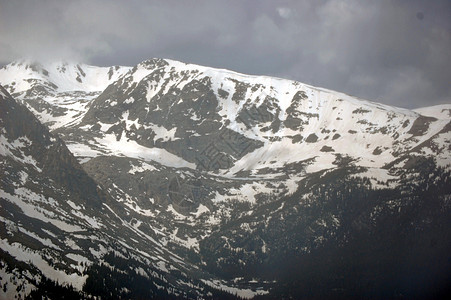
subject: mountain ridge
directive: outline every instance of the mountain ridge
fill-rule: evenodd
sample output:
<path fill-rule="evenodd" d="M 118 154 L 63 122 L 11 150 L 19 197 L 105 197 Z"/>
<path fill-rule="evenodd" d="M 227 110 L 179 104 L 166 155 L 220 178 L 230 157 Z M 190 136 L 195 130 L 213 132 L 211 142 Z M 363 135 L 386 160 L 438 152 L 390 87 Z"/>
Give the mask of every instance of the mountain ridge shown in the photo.
<path fill-rule="evenodd" d="M 29 69 L 36 72 L 49 72 L 47 69 L 51 70 L 66 67 L 69 69 L 73 69 L 79 66 L 83 72 L 79 71 L 76 77 L 82 73 L 86 73 L 83 71 L 83 67 L 99 69 L 99 72 L 108 69 L 108 71 L 116 69 L 116 71 L 123 68 L 123 71 L 112 75 L 113 81 L 133 68 L 133 66 L 121 66 L 117 65 L 113 66 L 98 66 L 79 62 L 59 61 L 40 62 L 32 59 L 19 59 L 0 67 L 0 78 L 3 83 L 2 85 L 7 88 L 13 82 L 17 80 L 7 76 L 13 67 L 19 67 L 23 66 L 25 69 Z M 165 61 L 176 65 L 212 71 L 238 76 L 243 78 L 262 79 L 279 80 L 284 81 L 297 82 L 310 88 L 330 92 L 337 93 L 355 99 L 372 103 L 382 106 L 409 111 L 421 110 L 428 107 L 434 107 L 445 106 L 445 108 L 451 104 L 440 104 L 410 109 L 395 106 L 375 101 L 362 98 L 341 92 L 325 88 L 299 82 L 300 81 L 285 78 L 266 75 L 253 74 L 253 75 L 242 73 L 224 68 L 218 68 L 195 64 L 193 63 L 186 63 L 172 59 L 158 58 L 152 58 L 143 61 L 135 66 L 154 61 Z M 104 84 L 99 84 L 97 88 L 93 88 L 92 91 L 99 91 L 104 90 L 107 86 Z M 75 83 L 73 87 L 64 91 L 77 91 Z M 84 88 L 79 90 L 92 90 Z M 20 77 L 26 77 L 22 74 Z M 23 92 L 23 90 L 19 90 L 18 92 Z"/>
<path fill-rule="evenodd" d="M 119 121 L 121 115 L 127 112 L 127 102 L 135 101 L 131 94 L 127 94 L 127 89 L 131 89 L 136 93 L 135 89 L 130 87 L 136 85 L 139 89 L 139 83 L 141 83 L 142 94 L 136 96 L 141 99 L 145 98 L 148 105 L 140 104 L 141 109 L 150 109 L 154 115 L 152 119 L 159 118 L 154 114 L 158 113 L 152 107 L 158 109 L 160 104 L 155 105 L 149 102 L 150 98 L 157 99 L 153 101 L 160 101 L 162 105 L 167 105 L 167 101 L 174 101 L 171 97 L 167 96 L 164 101 L 159 99 L 159 93 L 162 95 L 168 95 L 167 91 L 162 87 L 168 85 L 165 81 L 173 82 L 169 79 L 165 79 L 158 73 L 166 67 L 165 76 L 178 76 L 174 83 L 169 85 L 173 93 L 183 93 L 183 89 L 187 87 L 187 82 L 196 82 L 200 79 L 208 81 L 213 80 L 210 84 L 212 90 L 209 90 L 209 83 L 200 83 L 201 87 L 214 94 L 203 98 L 204 100 L 212 106 L 208 112 L 213 119 L 210 122 L 208 117 L 202 119 L 202 122 L 209 121 L 211 125 L 218 129 L 223 127 L 224 122 L 228 123 L 227 127 L 233 131 L 241 133 L 254 140 L 259 140 L 263 142 L 268 139 L 263 136 L 265 133 L 261 130 L 267 128 L 255 128 L 251 130 L 242 126 L 250 127 L 255 125 L 250 123 L 265 121 L 273 121 L 272 126 L 277 126 L 275 122 L 282 123 L 282 127 L 278 126 L 279 130 L 285 130 L 285 133 L 280 132 L 281 135 L 299 135 L 296 129 L 304 126 L 311 127 L 316 125 L 302 137 L 306 139 L 309 135 L 315 133 L 318 137 L 318 132 L 322 130 L 333 130 L 336 128 L 321 128 L 321 122 L 336 122 L 329 127 L 344 127 L 338 122 L 346 118 L 350 118 L 354 119 L 359 114 L 374 113 L 385 114 L 378 123 L 369 125 L 365 127 L 365 122 L 370 123 L 364 117 L 354 122 L 361 122 L 362 125 L 355 124 L 362 128 L 362 130 L 384 130 L 381 124 L 385 124 L 394 118 L 387 115 L 393 112 L 405 119 L 402 123 L 407 122 L 411 123 L 403 127 L 397 125 L 390 131 L 397 130 L 402 130 L 406 128 L 405 132 L 408 132 L 413 123 L 420 115 L 415 112 L 386 106 L 363 100 L 356 100 L 355 98 L 347 96 L 345 100 L 349 107 L 346 111 L 335 113 L 329 117 L 328 114 L 333 110 L 340 107 L 340 103 L 344 95 L 339 93 L 327 91 L 324 95 L 322 93 L 323 89 L 311 88 L 308 86 L 292 81 L 286 81 L 279 79 L 275 81 L 280 81 L 289 86 L 291 95 L 287 96 L 283 95 L 285 100 L 280 99 L 281 94 L 289 92 L 279 91 L 274 85 L 270 84 L 265 88 L 261 88 L 253 94 L 248 90 L 249 95 L 243 95 L 243 98 L 247 98 L 238 103 L 234 103 L 233 96 L 238 94 L 236 87 L 226 91 L 218 87 L 214 87 L 214 77 L 218 77 L 217 73 L 213 76 L 209 73 L 217 71 L 206 67 L 206 72 L 194 65 L 186 65 L 178 63 L 171 65 L 172 61 L 158 60 L 150 60 L 136 66 L 136 71 L 133 69 L 116 83 L 120 85 L 123 80 L 129 80 L 121 85 L 121 92 L 126 94 L 120 97 L 129 97 L 126 99 L 109 99 L 110 92 L 94 101 L 90 110 L 95 111 L 96 105 L 98 106 L 97 113 L 101 116 L 102 110 L 110 112 L 116 110 L 116 125 Z M 306 100 L 298 99 L 299 105 L 292 108 L 292 113 L 298 116 L 290 116 L 286 115 L 286 110 L 293 104 L 296 91 L 300 91 L 304 93 L 302 97 Z M 128 115 L 123 121 L 126 123 L 125 130 L 135 122 L 143 117 L 138 115 L 132 116 Z M 166 124 L 168 120 L 160 120 L 160 124 L 155 124 L 169 131 L 175 128 L 173 124 Z M 222 84 L 227 81 L 227 76 L 218 71 L 220 79 L 218 82 Z M 97 120 L 103 124 L 111 124 L 111 114 L 107 118 Z M 183 105 L 182 100 L 177 103 L 171 103 L 171 107 L 166 109 L 175 109 L 179 104 Z M 154 91 L 150 92 L 150 86 L 144 86 L 150 84 L 150 80 L 157 83 L 156 87 L 152 87 Z M 221 90 L 228 93 L 227 99 L 219 100 L 223 98 L 219 94 Z M 190 122 L 196 123 L 196 112 L 193 111 Z M 329 111 L 325 113 L 321 113 L 324 106 L 329 106 Z M 377 116 L 369 115 L 367 118 L 371 119 L 372 121 L 377 120 Z M 211 115 L 215 105 L 220 111 Z M 187 116 L 182 114 L 177 116 L 178 120 Z M 88 119 L 90 114 L 89 111 L 82 122 Z M 273 137 L 269 133 L 269 138 L 277 138 L 277 131 Z M 290 117 L 290 124 L 287 124 L 286 117 Z M 252 76 L 245 78 L 257 79 L 261 78 Z M 150 71 L 143 71 L 146 67 L 150 67 Z M 317 122 L 313 122 L 315 117 L 320 118 Z M 258 84 L 251 86 L 258 89 Z M 319 99 L 332 98 L 329 100 L 319 100 Z M 134 103 L 130 103 L 131 106 L 139 104 Z M 346 114 L 346 116 L 340 116 L 340 113 Z M 350 131 L 356 128 L 346 128 Z M 278 101 L 270 100 L 275 97 Z M 168 115 L 173 112 L 167 111 Z M 220 118 L 223 121 L 217 122 Z M 139 76 L 135 78 L 137 72 Z M 135 127 L 140 126 L 135 123 Z M 370 125 L 375 125 L 372 129 Z M 149 76 L 153 77 L 146 80 Z M 270 79 L 268 76 L 264 79 Z M 147 93 L 144 91 L 147 87 Z M 106 100 L 100 100 L 104 97 Z M 295 86 L 294 90 L 291 86 Z M 182 105 L 180 109 L 184 109 Z M 177 138 L 177 131 L 175 135 Z"/>

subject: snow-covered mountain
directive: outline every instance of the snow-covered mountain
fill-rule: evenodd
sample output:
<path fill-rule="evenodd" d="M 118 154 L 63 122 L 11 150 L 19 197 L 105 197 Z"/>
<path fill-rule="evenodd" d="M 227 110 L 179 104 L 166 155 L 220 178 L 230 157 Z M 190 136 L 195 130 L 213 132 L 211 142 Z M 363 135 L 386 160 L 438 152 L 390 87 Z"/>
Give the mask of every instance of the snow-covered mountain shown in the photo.
<path fill-rule="evenodd" d="M 21 101 L 25 99 L 29 100 L 24 102 L 33 113 L 38 116 L 39 120 L 53 129 L 76 123 L 84 114 L 90 101 L 96 97 L 110 84 L 116 80 L 123 74 L 127 72 L 130 68 L 117 66 L 111 67 L 96 67 L 83 64 L 74 64 L 63 62 L 48 63 L 44 65 L 39 63 L 27 60 L 21 60 L 7 65 L 0 69 L 0 82 L 9 92 L 12 96 Z"/>
<path fill-rule="evenodd" d="M 355 165 L 371 168 L 381 168 L 413 150 L 421 155 L 431 155 L 440 166 L 449 166 L 451 162 L 448 151 L 443 149 L 450 142 L 449 127 L 451 104 L 430 108 L 426 115 L 358 99 L 339 93 L 310 86 L 287 80 L 265 77 L 250 76 L 166 60 L 152 60 L 141 63 L 123 76 L 96 99 L 79 125 L 84 131 L 100 125 L 99 132 L 102 139 L 112 138 L 123 143 L 134 142 L 146 147 L 165 149 L 195 165 L 197 169 L 203 168 L 228 177 L 247 171 L 248 176 L 263 177 L 268 169 L 273 177 L 274 169 L 303 161 L 310 161 L 306 166 L 307 173 L 334 167 L 338 157 L 349 157 Z M 219 161 L 212 161 L 201 153 L 209 142 L 214 144 L 221 156 Z M 433 142 L 437 147 L 430 153 L 420 145 Z"/>
<path fill-rule="evenodd" d="M 187 292 L 186 286 L 195 282 L 197 296 L 208 297 L 207 286 L 248 297 L 260 294 L 270 297 L 311 297 L 373 295 L 362 286 L 370 282 L 376 297 L 394 296 L 393 288 L 385 286 L 383 268 L 394 264 L 399 267 L 389 275 L 394 287 L 409 296 L 419 290 L 429 296 L 434 286 L 440 293 L 445 285 L 428 282 L 415 287 L 406 285 L 403 275 L 416 262 L 421 262 L 438 283 L 448 275 L 446 253 L 450 248 L 450 234 L 451 104 L 412 110 L 392 107 L 284 79 L 248 75 L 162 59 L 151 59 L 132 67 L 101 68 L 84 65 L 55 63 L 46 65 L 17 62 L 0 69 L 0 83 L 63 140 L 85 171 L 104 191 L 103 210 L 85 215 L 94 220 L 113 219 L 104 248 L 108 248 L 114 236 L 130 247 L 114 248 L 139 266 L 149 258 L 155 272 L 166 281 L 164 291 Z M 391 254 L 404 248 L 411 248 L 411 255 L 401 261 Z M 2 146 L 7 157 L 17 143 L 10 139 Z M 436 255 L 439 264 L 429 264 L 421 254 Z M 97 257 L 111 264 L 107 250 Z M 371 273 L 365 273 L 364 263 L 375 264 Z M 414 279 L 421 275 L 420 270 L 411 270 Z M 137 249 L 133 255 L 125 254 L 124 249 Z M 360 254 L 353 258 L 347 254 L 357 250 Z M 105 232 L 104 227 L 91 226 L 97 231 Z M 426 243 L 435 243 L 433 248 L 424 248 Z M 365 257 L 368 251 L 380 254 Z M 83 200 L 72 201 L 78 207 Z M 322 283 L 310 279 L 323 278 Z M 350 272 L 346 265 L 354 265 Z M 389 246 L 380 248 L 380 242 Z"/>

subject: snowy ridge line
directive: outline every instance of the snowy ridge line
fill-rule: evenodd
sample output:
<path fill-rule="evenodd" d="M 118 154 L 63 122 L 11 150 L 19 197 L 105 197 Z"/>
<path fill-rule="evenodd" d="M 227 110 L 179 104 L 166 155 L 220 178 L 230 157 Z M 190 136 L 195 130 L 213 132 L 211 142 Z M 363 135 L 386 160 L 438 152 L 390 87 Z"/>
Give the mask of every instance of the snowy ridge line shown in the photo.
<path fill-rule="evenodd" d="M 111 127 L 125 122 L 125 130 L 130 131 L 132 127 L 152 130 L 155 134 L 154 141 L 171 142 L 180 139 L 180 128 L 157 123 L 147 123 L 137 116 L 130 117 L 130 111 L 118 106 L 119 101 L 126 103 L 128 107 L 133 107 L 136 101 L 156 99 L 168 93 L 171 87 L 182 89 L 189 83 L 206 79 L 218 102 L 218 113 L 228 128 L 250 139 L 263 142 L 263 146 L 234 161 L 229 170 L 220 170 L 221 175 L 231 176 L 240 171 L 260 170 L 266 168 L 278 168 L 300 160 L 291 156 L 291 152 L 299 153 L 314 162 L 306 170 L 311 173 L 324 168 L 332 168 L 337 154 L 351 156 L 359 166 L 372 167 L 382 167 L 396 156 L 394 152 L 403 152 L 419 145 L 440 131 L 446 124 L 446 111 L 451 105 L 413 110 L 399 108 L 361 99 L 327 89 L 316 87 L 291 80 L 266 76 L 248 75 L 224 69 L 218 69 L 165 59 L 149 59 L 133 67 L 114 67 L 106 68 L 83 65 L 50 63 L 45 66 L 34 66 L 23 63 L 13 63 L 0 70 L 0 83 L 8 68 L 22 68 L 21 76 L 38 74 L 40 78 L 50 78 L 55 82 L 59 81 L 64 90 L 70 88 L 66 83 L 71 82 L 75 88 L 84 85 L 87 92 L 96 84 L 96 94 L 86 95 L 83 104 L 75 97 L 62 99 L 62 95 L 46 97 L 46 101 L 58 108 L 66 109 L 64 116 L 55 117 L 50 114 L 32 109 L 44 122 L 52 123 L 49 128 L 72 127 L 82 122 L 87 111 L 94 107 L 90 105 L 100 93 L 100 88 L 117 79 L 116 84 L 130 96 L 125 99 L 108 99 L 104 102 L 120 113 L 120 119 L 110 125 L 99 121 L 102 133 L 85 144 L 68 141 L 69 146 L 76 156 L 85 157 L 83 161 L 102 154 L 126 156 L 155 161 L 167 166 L 194 168 L 198 167 L 184 157 L 177 157 L 162 147 L 142 147 L 139 142 L 132 139 L 106 134 Z M 276 132 L 261 131 L 268 125 L 262 121 L 253 127 L 241 121 L 239 115 L 252 108 L 260 108 L 263 104 L 281 123 Z M 409 136 L 416 119 L 421 116 L 421 112 L 428 116 L 438 115 L 427 130 L 418 137 Z M 300 120 L 302 128 L 288 127 L 284 122 L 290 117 Z M 179 99 L 175 98 L 167 110 L 167 115 L 184 101 L 182 93 Z M 147 91 L 140 95 L 131 94 L 140 83 L 147 87 Z M 301 135 L 304 139 L 301 144 L 292 142 L 295 135 Z M 303 142 L 311 135 L 316 135 L 317 142 L 309 143 Z M 325 132 L 340 132 L 341 138 L 331 140 L 333 135 Z M 239 99 L 232 99 L 240 87 L 243 93 Z M 200 119 L 195 110 L 192 120 L 197 123 Z M 296 93 L 304 93 L 301 97 L 295 100 Z M 228 92 L 227 96 L 221 95 L 221 91 Z M 104 77 L 112 70 L 116 72 Z M 99 75 L 98 80 L 91 79 Z M 276 136 L 279 141 L 272 141 Z M 188 92 L 198 91 L 194 88 Z M 125 147 L 118 145 L 126 143 Z"/>
<path fill-rule="evenodd" d="M 137 70 L 133 72 L 133 67 L 127 66 L 122 66 L 100 67 L 82 63 L 62 62 L 51 62 L 41 63 L 28 59 L 18 60 L 0 68 L 0 83 L 4 86 L 14 84 L 14 89 L 15 93 L 23 92 L 31 88 L 31 84 L 27 83 L 24 79 L 33 79 L 43 82 L 47 81 L 57 86 L 56 92 L 80 91 L 89 92 L 101 92 L 109 85 L 125 75 L 133 73 L 134 81 L 139 82 L 151 73 L 159 69 L 167 69 L 169 70 L 173 68 L 177 71 L 199 71 L 195 77 L 210 77 L 225 80 L 228 76 L 246 83 L 264 83 L 270 86 L 276 87 L 287 82 L 293 85 L 299 85 L 303 88 L 333 94 L 340 98 L 359 102 L 362 101 L 372 106 L 388 110 L 395 110 L 409 114 L 416 112 L 425 111 L 425 108 L 411 110 L 383 104 L 376 102 L 360 98 L 325 88 L 310 85 L 293 80 L 273 76 L 261 75 L 250 75 L 223 68 L 216 68 L 177 61 L 170 59 L 163 59 L 153 58 L 145 61 L 137 65 Z M 165 61 L 169 65 L 155 69 L 149 69 L 145 67 L 145 63 L 153 60 L 158 60 Z M 451 104 L 443 104 L 444 108 L 450 109 Z"/>
<path fill-rule="evenodd" d="M 100 67 L 83 64 L 79 64 L 63 62 L 54 62 L 42 64 L 29 60 L 21 60 L 9 64 L 0 69 L 0 83 L 11 87 L 15 93 L 21 93 L 33 87 L 33 82 L 43 84 L 58 93 L 77 91 L 92 92 L 98 92 L 103 91 L 106 87 L 128 71 L 131 67 L 118 66 L 110 67 Z"/>
<path fill-rule="evenodd" d="M 350 101 L 358 105 L 365 104 L 373 107 L 385 110 L 394 110 L 409 115 L 415 115 L 415 113 L 411 110 L 394 106 L 388 105 L 365 99 L 356 97 L 351 95 L 321 87 L 317 87 L 294 80 L 272 76 L 262 75 L 250 75 L 223 68 L 216 68 L 177 61 L 169 59 L 156 59 L 166 61 L 169 65 L 159 69 L 165 69 L 170 70 L 174 67 L 177 72 L 186 71 L 196 71 L 200 72 L 194 77 L 198 78 L 203 74 L 202 78 L 209 77 L 219 82 L 223 82 L 230 77 L 236 80 L 251 84 L 262 84 L 268 87 L 274 87 L 276 91 L 283 90 L 281 87 L 285 85 L 300 86 L 299 90 L 314 90 L 319 92 L 323 92 L 327 94 L 333 94 L 335 98 L 340 98 L 344 100 Z M 151 73 L 157 69 L 150 69 Z M 144 75 L 140 80 L 145 79 Z M 282 91 L 278 93 L 282 95 Z M 149 59 L 144 62 L 150 61 Z M 146 76 L 150 74 L 149 72 Z"/>

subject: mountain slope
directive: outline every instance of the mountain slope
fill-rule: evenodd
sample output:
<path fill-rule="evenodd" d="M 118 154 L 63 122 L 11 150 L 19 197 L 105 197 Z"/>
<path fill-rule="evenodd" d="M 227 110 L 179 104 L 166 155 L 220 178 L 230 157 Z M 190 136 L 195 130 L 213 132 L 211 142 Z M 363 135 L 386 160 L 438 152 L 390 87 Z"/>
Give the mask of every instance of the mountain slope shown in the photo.
<path fill-rule="evenodd" d="M 105 89 L 81 98 L 82 105 L 73 121 L 70 110 L 62 112 L 57 123 L 47 123 L 67 144 L 85 170 L 108 195 L 101 210 L 113 220 L 108 234 L 121 240 L 119 251 L 133 263 L 150 265 L 179 291 L 186 291 L 189 282 L 198 284 L 197 295 L 207 296 L 205 285 L 246 296 L 298 298 L 331 297 L 335 298 L 364 297 L 386 298 L 419 294 L 434 296 L 443 292 L 449 275 L 450 205 L 451 125 L 450 104 L 411 111 L 355 98 L 344 94 L 283 79 L 248 75 L 161 59 L 151 59 L 131 68 L 118 69 L 118 73 Z M 77 75 L 74 71 L 70 80 L 73 87 L 44 98 L 46 103 L 63 103 L 69 92 L 75 106 L 79 100 L 75 93 L 89 93 L 78 90 Z M 18 94 L 22 101 L 32 107 L 41 101 L 32 94 L 33 87 Z M 432 279 L 416 285 L 405 284 L 411 280 L 420 280 L 425 269 Z M 51 105 L 47 112 L 54 117 L 60 106 Z M 405 259 L 398 259 L 406 249 L 411 249 Z M 21 78 L 10 69 L 7 77 Z M 105 253 L 105 261 L 118 260 Z M 43 121 L 45 114 L 32 110 Z M 126 254 L 136 248 L 133 255 Z"/>
<path fill-rule="evenodd" d="M 410 111 L 358 99 L 339 93 L 280 79 L 250 76 L 165 60 L 154 59 L 139 64 L 108 88 L 96 99 L 72 136 L 83 137 L 78 140 L 91 151 L 77 151 L 80 142 L 67 139 L 72 150 L 89 160 L 84 166 L 97 180 L 115 191 L 117 200 L 150 211 L 157 211 L 155 223 L 165 223 L 161 231 L 176 232 L 182 246 L 188 241 L 195 241 L 195 248 L 212 273 L 227 275 L 228 279 L 245 278 L 240 284 L 249 284 L 250 278 L 257 283 L 281 279 L 254 272 L 269 264 L 274 269 L 285 256 L 299 257 L 320 251 L 341 253 L 340 245 L 347 245 L 361 234 L 361 230 L 368 230 L 368 239 L 385 238 L 379 231 L 386 226 L 383 220 L 402 231 L 397 222 L 405 218 L 426 233 L 411 244 L 404 234 L 399 235 L 399 243 L 387 249 L 395 251 L 421 244 L 429 235 L 448 236 L 450 231 L 437 233 L 433 228 L 448 218 L 449 210 L 440 208 L 447 205 L 450 158 L 450 117 L 443 112 L 451 106 Z M 175 169 L 171 162 L 144 155 L 161 148 L 194 165 L 191 170 Z M 142 149 L 139 162 L 119 163 L 117 156 L 130 157 L 130 152 L 111 147 L 116 143 Z M 118 179 L 110 180 L 98 176 L 96 169 L 119 170 Z M 384 284 L 374 279 L 381 275 L 376 271 L 371 275 L 360 274 L 354 279 L 363 278 L 380 287 Z M 128 209 L 144 223 L 156 225 L 140 210 Z M 446 262 L 445 249 L 451 249 L 446 242 L 433 251 Z M 423 205 L 430 205 L 434 208 L 421 214 L 408 215 Z M 396 281 L 395 286 L 407 293 L 413 293 L 412 288 Z M 331 295 L 333 286 L 314 287 L 315 292 L 322 290 Z M 328 191 L 335 177 L 339 184 L 336 192 Z M 419 251 L 406 264 L 410 266 L 421 256 Z M 432 214 L 437 221 L 431 228 L 426 225 Z M 443 278 L 443 269 L 433 267 L 438 278 Z M 303 293 L 278 290 L 288 297 Z M 142 187 L 130 187 L 128 182 L 141 182 Z M 428 193 L 433 193 L 437 198 L 428 204 Z M 395 264 L 395 260 L 388 260 L 385 265 Z M 176 222 L 166 222 L 171 215 Z M 317 275 L 327 277 L 328 271 Z M 299 261 L 287 260 L 298 266 Z M 381 288 L 381 298 L 387 290 Z M 157 201 L 149 203 L 148 196 Z M 347 263 L 352 258 L 342 257 Z M 405 230 L 413 230 L 410 224 Z"/>
<path fill-rule="evenodd" d="M 6 298 L 23 297 L 27 296 L 59 298 L 64 295 L 79 298 L 87 296 L 101 296 L 106 290 L 110 296 L 114 289 L 114 297 L 155 297 L 176 298 L 178 294 L 191 298 L 208 292 L 212 295 L 221 296 L 222 292 L 213 290 L 201 282 L 199 278 L 212 278 L 168 249 L 164 249 L 161 242 L 154 232 L 144 228 L 134 219 L 129 223 L 121 219 L 114 211 L 122 210 L 84 171 L 62 141 L 37 120 L 27 108 L 19 104 L 0 85 L 0 164 L 1 168 L 0 189 L 0 275 L 2 279 L 0 296 Z M 120 277 L 123 272 L 129 275 L 119 282 L 109 281 L 100 286 L 96 279 L 110 273 Z M 193 272 L 197 274 L 187 277 L 186 272 Z M 138 282 L 147 288 L 138 288 Z"/>
<path fill-rule="evenodd" d="M 71 265 L 75 258 L 82 257 L 72 250 L 73 239 L 80 241 L 89 238 L 89 228 L 103 226 L 97 219 L 89 216 L 102 205 L 105 197 L 98 189 L 97 185 L 84 171 L 59 138 L 49 133 L 45 127 L 24 107 L 16 103 L 2 87 L 0 87 L 1 139 L 0 149 L 1 161 L 1 183 L 2 228 L 1 232 L 2 244 L 2 258 L 13 256 L 18 261 L 31 261 L 30 271 L 33 276 L 31 282 L 39 282 L 40 274 L 52 279 L 70 283 L 80 289 L 86 278 L 80 274 L 80 265 Z M 15 281 L 5 282 L 2 291 L 10 291 Z M 51 267 L 58 262 L 68 268 L 65 272 Z M 21 292 L 30 291 L 30 282 L 26 279 Z M 101 245 L 92 245 L 93 249 L 98 249 Z M 74 238 L 74 232 L 78 232 L 78 238 Z M 38 274 L 34 268 L 40 269 Z"/>
<path fill-rule="evenodd" d="M 304 160 L 312 160 L 307 167 L 306 172 L 333 167 L 338 157 L 349 157 L 355 165 L 380 168 L 430 139 L 444 138 L 444 143 L 449 142 L 449 116 L 423 116 L 415 112 L 382 105 L 358 99 L 339 93 L 313 87 L 287 80 L 243 75 L 223 70 L 218 70 L 166 60 L 149 60 L 133 68 L 95 100 L 79 126 L 85 130 L 101 125 L 97 130 L 101 138 L 134 141 L 145 147 L 162 148 L 194 164 L 199 168 L 229 176 L 244 172 L 264 175 L 267 168 L 273 169 Z M 449 157 L 438 150 L 433 153 L 439 165 L 450 165 Z M 216 158 L 203 154 L 210 144 L 218 154 Z M 294 158 L 292 152 L 303 154 Z"/>
<path fill-rule="evenodd" d="M 352 166 L 359 167 L 357 176 L 370 178 L 373 187 L 396 186 L 407 163 L 418 157 L 429 157 L 439 165 L 449 169 L 450 118 L 440 113 L 434 117 L 358 99 L 339 93 L 313 87 L 287 80 L 265 77 L 251 76 L 166 60 L 154 59 L 137 65 L 111 85 L 93 102 L 82 121 L 76 126 L 59 130 L 71 150 L 85 162 L 96 156 L 127 157 L 140 160 L 154 169 L 142 171 L 157 174 L 158 166 L 193 169 L 189 171 L 173 170 L 185 174 L 197 170 L 206 178 L 224 183 L 224 187 L 205 184 L 200 197 L 188 195 L 183 202 L 190 212 L 195 212 L 201 203 L 212 208 L 217 202 L 244 201 L 254 204 L 259 198 L 278 197 L 292 193 L 296 190 L 300 180 L 310 174 Z M 157 194 L 161 202 L 169 204 L 173 200 L 168 192 L 169 186 L 154 186 L 152 194 Z M 84 166 L 96 177 L 94 169 L 109 167 L 104 158 L 92 160 Z M 130 161 L 130 167 L 121 174 L 129 177 L 135 164 Z M 139 195 L 142 190 L 129 191 L 130 199 Z M 146 200 L 135 202 L 141 207 Z M 130 187 L 119 187 L 124 192 Z M 155 193 L 162 188 L 163 194 Z M 175 177 L 169 174 L 168 181 Z M 178 205 L 178 212 L 184 209 Z"/>

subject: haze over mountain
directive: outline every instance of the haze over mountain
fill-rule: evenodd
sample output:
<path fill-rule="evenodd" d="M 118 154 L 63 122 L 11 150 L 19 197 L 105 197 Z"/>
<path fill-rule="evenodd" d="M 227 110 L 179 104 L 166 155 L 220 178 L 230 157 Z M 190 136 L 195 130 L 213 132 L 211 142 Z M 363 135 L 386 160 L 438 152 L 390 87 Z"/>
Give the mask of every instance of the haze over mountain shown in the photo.
<path fill-rule="evenodd" d="M 2 277 L 9 278 L 3 286 L 5 295 L 58 292 L 58 286 L 41 278 L 74 285 L 73 294 L 109 297 L 182 297 L 194 298 L 227 297 L 221 290 L 243 297 L 297 297 L 370 298 L 439 296 L 446 293 L 450 276 L 450 238 L 451 104 L 409 110 L 385 105 L 286 79 L 248 75 L 165 59 L 149 59 L 133 67 L 101 67 L 57 62 L 45 64 L 24 60 L 11 63 L 0 69 L 2 130 L 1 137 L 2 175 Z M 38 123 L 25 106 L 51 131 Z"/>

